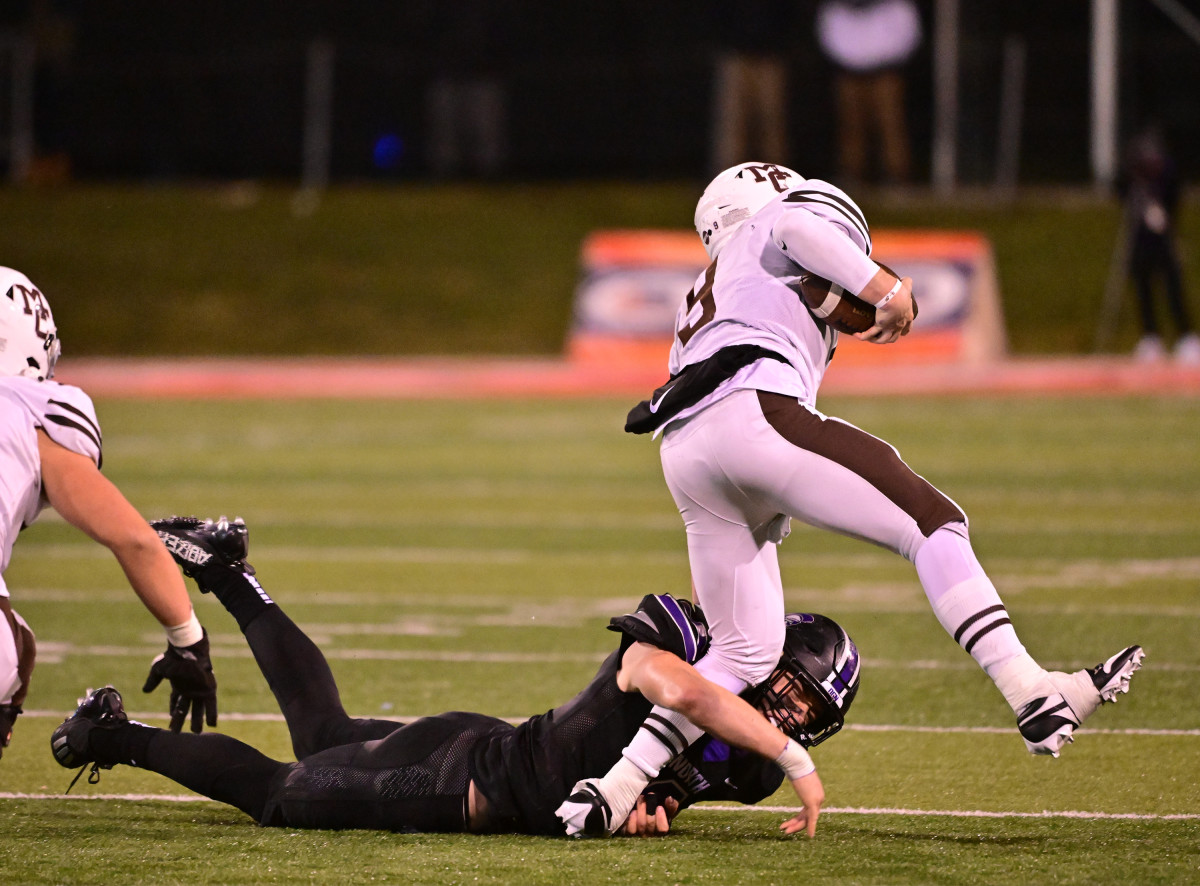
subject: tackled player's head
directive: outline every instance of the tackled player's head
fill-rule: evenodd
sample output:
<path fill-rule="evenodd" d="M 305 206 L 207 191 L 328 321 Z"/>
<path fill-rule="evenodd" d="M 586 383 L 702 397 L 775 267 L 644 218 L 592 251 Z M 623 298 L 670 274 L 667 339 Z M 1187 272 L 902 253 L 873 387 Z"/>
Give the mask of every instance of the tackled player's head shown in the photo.
<path fill-rule="evenodd" d="M 748 698 L 766 717 L 785 733 L 807 748 L 819 743 L 841 730 L 847 712 L 858 690 L 860 674 L 858 649 L 846 632 L 836 622 L 822 615 L 795 613 L 787 615 L 784 649 L 779 664 L 768 678 L 750 691 Z"/>
<path fill-rule="evenodd" d="M 698 202 L 695 214 L 695 226 L 710 258 L 715 259 L 726 241 L 744 222 L 778 196 L 800 186 L 806 180 L 791 169 L 776 164 L 752 162 L 740 164 L 723 171 L 712 180 Z"/>
<path fill-rule="evenodd" d="M 44 296 L 24 274 L 7 267 L 0 267 L 0 376 L 23 376 L 41 381 L 52 377 L 60 351 L 56 328 L 48 303 Z"/>

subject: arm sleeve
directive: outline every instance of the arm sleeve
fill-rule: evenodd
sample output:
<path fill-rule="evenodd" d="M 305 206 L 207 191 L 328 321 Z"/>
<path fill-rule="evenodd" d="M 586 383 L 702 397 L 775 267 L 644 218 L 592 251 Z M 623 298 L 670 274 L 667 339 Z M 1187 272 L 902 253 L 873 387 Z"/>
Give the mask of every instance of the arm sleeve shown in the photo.
<path fill-rule="evenodd" d="M 847 291 L 857 294 L 863 290 L 879 269 L 843 224 L 802 208 L 798 208 L 781 213 L 771 232 L 774 244 L 793 261 L 809 272 L 840 285 Z"/>

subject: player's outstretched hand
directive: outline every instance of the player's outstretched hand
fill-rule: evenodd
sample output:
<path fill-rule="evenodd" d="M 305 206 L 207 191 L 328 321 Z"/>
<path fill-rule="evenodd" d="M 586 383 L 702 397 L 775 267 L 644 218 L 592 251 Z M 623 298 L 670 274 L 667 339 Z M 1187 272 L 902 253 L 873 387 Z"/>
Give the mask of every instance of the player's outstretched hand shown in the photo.
<path fill-rule="evenodd" d="M 805 830 L 810 838 L 815 836 L 817 822 L 825 797 L 823 784 L 815 771 L 792 781 L 792 785 L 803 807 L 795 816 L 780 825 L 780 830 L 789 835 Z"/>
<path fill-rule="evenodd" d="M 664 798 L 660 801 L 656 798 L 643 794 L 638 799 L 636 806 L 629 816 L 620 833 L 627 836 L 641 836 L 645 837 L 664 836 L 669 832 L 670 825 L 679 810 L 678 801 L 671 797 Z"/>
<path fill-rule="evenodd" d="M 216 681 L 211 664 L 207 631 L 201 640 L 190 646 L 179 648 L 168 643 L 167 650 L 154 659 L 143 689 L 145 693 L 151 692 L 166 678 L 171 686 L 169 707 L 171 731 L 179 733 L 190 709 L 192 733 L 201 733 L 205 721 L 210 728 L 217 725 Z"/>

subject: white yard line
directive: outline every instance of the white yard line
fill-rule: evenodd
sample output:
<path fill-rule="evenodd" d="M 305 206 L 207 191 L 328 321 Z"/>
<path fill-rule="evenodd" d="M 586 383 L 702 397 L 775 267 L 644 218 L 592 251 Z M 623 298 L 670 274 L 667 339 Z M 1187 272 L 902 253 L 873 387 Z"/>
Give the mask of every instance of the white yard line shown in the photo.
<path fill-rule="evenodd" d="M 399 649 L 326 649 L 322 651 L 328 660 L 500 664 L 598 664 L 610 653 L 523 652 Z M 116 658 L 153 656 L 162 649 L 160 637 L 148 637 L 142 646 L 79 645 L 51 640 L 39 640 L 38 659 L 41 664 L 61 664 L 70 657 Z M 366 626 L 361 630 L 346 630 L 350 626 L 320 624 L 302 625 L 309 635 L 320 640 L 336 635 L 430 636 L 444 633 L 429 628 L 425 622 L 420 623 Z M 975 663 L 963 657 L 955 661 L 863 659 L 863 666 L 869 669 L 907 671 L 972 671 L 978 669 Z M 214 658 L 250 659 L 253 655 L 246 646 L 225 646 L 218 641 L 213 648 Z M 1155 671 L 1189 673 L 1200 672 L 1200 664 L 1153 661 L 1151 668 Z M 1077 669 L 1087 662 L 1046 661 L 1045 667 L 1063 670 Z M 537 620 L 542 624 L 558 624 L 544 615 Z"/>
<path fill-rule="evenodd" d="M 929 810 L 902 808 L 839 807 L 824 807 L 821 812 L 822 816 L 842 814 L 851 815 L 895 815 L 918 817 L 1060 819 L 1179 820 L 1200 820 L 1200 814 L 1186 813 L 1112 813 L 1070 810 L 1066 811 L 1045 810 L 1037 812 L 970 810 Z M 43 793 L 0 792 L 0 800 L 77 801 L 111 801 L 187 803 L 207 803 L 223 805 L 196 795 L 132 793 L 128 794 L 86 794 L 70 795 Z M 799 807 L 779 806 L 706 805 L 693 806 L 689 811 L 704 812 L 753 812 L 792 815 L 799 811 Z"/>
<path fill-rule="evenodd" d="M 845 731 L 944 734 L 995 734 L 1008 735 L 1014 731 L 1012 727 L 984 727 L 922 726 L 898 724 L 846 724 Z M 1087 735 L 1129 736 L 1200 737 L 1200 729 L 1097 729 L 1087 728 Z M 226 722 L 284 722 L 284 717 L 279 713 L 250 713 L 222 712 L 219 717 Z M 400 714 L 390 712 L 351 715 L 357 717 L 391 719 L 409 721 L 425 715 L 419 714 Z M 23 717 L 63 720 L 70 712 L 42 710 L 32 710 L 24 712 Z M 152 721 L 163 719 L 162 712 L 132 712 L 128 714 L 133 720 Z M 514 725 L 524 722 L 527 718 L 501 717 L 507 722 Z"/>

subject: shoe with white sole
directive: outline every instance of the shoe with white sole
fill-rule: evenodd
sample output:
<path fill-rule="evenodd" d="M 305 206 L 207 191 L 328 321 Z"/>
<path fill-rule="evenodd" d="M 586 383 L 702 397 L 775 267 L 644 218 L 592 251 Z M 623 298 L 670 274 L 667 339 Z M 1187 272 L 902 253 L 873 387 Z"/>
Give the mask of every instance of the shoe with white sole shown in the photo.
<path fill-rule="evenodd" d="M 1141 667 L 1145 655 L 1141 646 L 1132 645 L 1096 666 L 1071 673 L 1051 672 L 1047 675 L 1053 691 L 1026 704 L 1018 713 L 1018 727 L 1030 753 L 1057 757 L 1064 746 L 1073 741 L 1074 730 L 1103 704 L 1115 702 L 1118 695 L 1128 691 L 1132 674 Z"/>

